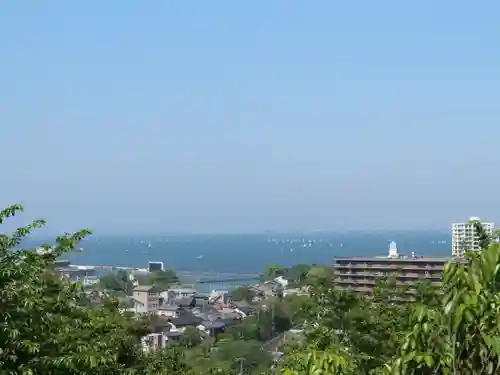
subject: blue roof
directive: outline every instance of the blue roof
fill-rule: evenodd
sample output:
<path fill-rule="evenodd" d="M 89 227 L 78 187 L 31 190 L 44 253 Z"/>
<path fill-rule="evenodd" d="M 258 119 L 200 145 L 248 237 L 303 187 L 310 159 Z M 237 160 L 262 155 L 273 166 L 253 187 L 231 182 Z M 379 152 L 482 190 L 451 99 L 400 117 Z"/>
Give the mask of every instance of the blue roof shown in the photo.
<path fill-rule="evenodd" d="M 390 244 L 390 248 L 392 249 L 397 248 L 396 243 L 395 241 L 391 241 Z"/>

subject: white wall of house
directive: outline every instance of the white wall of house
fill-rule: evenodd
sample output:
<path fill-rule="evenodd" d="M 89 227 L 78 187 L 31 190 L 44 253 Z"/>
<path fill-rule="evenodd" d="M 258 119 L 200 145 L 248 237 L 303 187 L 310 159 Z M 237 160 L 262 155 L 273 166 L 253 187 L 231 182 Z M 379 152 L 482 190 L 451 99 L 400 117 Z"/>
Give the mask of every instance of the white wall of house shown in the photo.
<path fill-rule="evenodd" d="M 287 280 L 281 276 L 278 277 L 274 279 L 277 283 L 278 283 L 283 287 L 287 287 L 289 282 L 287 281 L 289 280 Z"/>
<path fill-rule="evenodd" d="M 147 308 L 145 304 L 137 300 L 134 300 L 134 308 L 133 308 L 135 313 L 138 314 L 146 313 L 148 312 Z"/>
<path fill-rule="evenodd" d="M 144 351 L 148 351 L 155 350 L 163 348 L 167 345 L 168 339 L 168 337 L 162 333 L 152 333 L 145 336 L 141 339 L 141 343 Z"/>
<path fill-rule="evenodd" d="M 177 311 L 175 311 L 169 310 L 160 309 L 156 311 L 156 314 L 160 316 L 171 317 L 173 317 L 174 318 L 179 316 L 179 312 Z"/>

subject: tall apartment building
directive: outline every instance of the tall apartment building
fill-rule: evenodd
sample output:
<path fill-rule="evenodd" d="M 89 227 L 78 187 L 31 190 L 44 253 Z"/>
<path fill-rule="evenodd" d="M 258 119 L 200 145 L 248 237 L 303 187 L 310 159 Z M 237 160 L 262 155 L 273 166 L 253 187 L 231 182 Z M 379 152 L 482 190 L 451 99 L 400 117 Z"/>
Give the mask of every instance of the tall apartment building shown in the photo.
<path fill-rule="evenodd" d="M 391 242 L 388 256 L 382 257 L 358 257 L 340 258 L 335 260 L 334 268 L 335 276 L 334 280 L 338 288 L 354 290 L 358 292 L 371 293 L 376 284 L 378 279 L 391 276 L 395 277 L 398 285 L 409 287 L 408 293 L 410 294 L 414 292 L 413 286 L 420 281 L 426 280 L 436 285 L 440 285 L 443 271 L 445 266 L 451 259 L 436 257 L 426 257 L 418 256 L 413 253 L 409 256 L 403 256 L 399 254 L 395 242 Z"/>
<path fill-rule="evenodd" d="M 494 227 L 494 223 L 490 222 L 481 222 L 480 217 L 470 217 L 468 222 L 458 223 L 452 223 L 452 257 L 462 257 L 466 251 L 479 251 L 480 247 L 478 241 L 478 234 L 474 226 L 474 222 L 479 221 L 488 235 L 493 235 Z"/>

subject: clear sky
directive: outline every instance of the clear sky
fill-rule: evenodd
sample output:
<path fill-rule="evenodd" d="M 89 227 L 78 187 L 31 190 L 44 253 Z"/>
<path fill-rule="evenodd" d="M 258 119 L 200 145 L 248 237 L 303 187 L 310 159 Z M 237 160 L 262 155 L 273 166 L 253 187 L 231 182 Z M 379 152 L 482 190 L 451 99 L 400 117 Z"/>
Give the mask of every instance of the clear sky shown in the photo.
<path fill-rule="evenodd" d="M 39 215 L 48 218 L 54 231 L 93 227 L 99 232 L 221 232 L 302 229 L 450 228 L 450 222 L 474 216 L 500 221 L 499 187 L 500 89 L 500 1 L 306 1 L 290 0 L 258 1 L 16 1 L 3 1 L 0 13 L 0 206 L 21 201 L 28 211 L 25 220 Z"/>

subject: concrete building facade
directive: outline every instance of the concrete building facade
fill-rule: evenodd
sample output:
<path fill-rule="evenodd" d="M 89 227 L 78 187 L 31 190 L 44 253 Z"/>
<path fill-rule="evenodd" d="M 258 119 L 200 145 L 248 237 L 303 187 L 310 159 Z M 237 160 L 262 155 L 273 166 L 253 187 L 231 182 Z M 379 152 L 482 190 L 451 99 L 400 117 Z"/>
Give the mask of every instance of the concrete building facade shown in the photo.
<path fill-rule="evenodd" d="M 396 245 L 393 241 L 390 245 L 389 256 L 383 257 L 363 257 L 341 258 L 335 260 L 334 267 L 335 274 L 334 280 L 338 288 L 349 289 L 360 292 L 371 293 L 376 284 L 379 279 L 394 276 L 398 285 L 409 287 L 408 293 L 412 293 L 412 286 L 418 282 L 423 280 L 427 280 L 435 285 L 440 285 L 443 271 L 445 266 L 451 259 L 436 257 L 428 257 L 416 256 L 413 252 L 411 256 L 399 256 Z"/>
<path fill-rule="evenodd" d="M 477 221 L 481 223 L 486 233 L 491 236 L 494 230 L 494 222 L 481 222 L 480 217 L 470 217 L 469 221 L 460 223 L 452 223 L 452 257 L 462 257 L 466 251 L 479 251 L 480 249 L 477 232 L 473 223 Z"/>
<path fill-rule="evenodd" d="M 134 311 L 137 313 L 147 313 L 156 311 L 159 307 L 160 303 L 160 291 L 153 286 L 143 285 L 137 287 L 133 289 Z"/>

